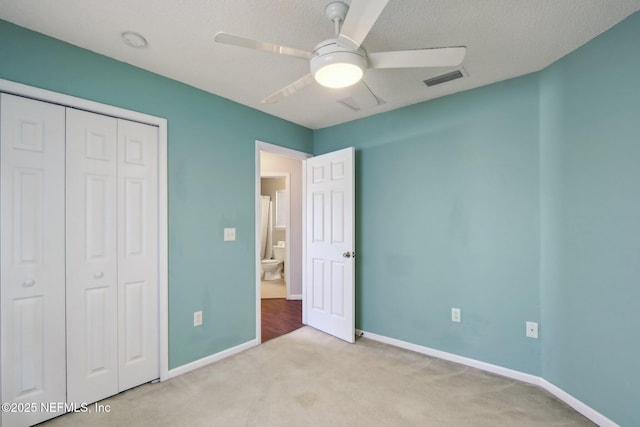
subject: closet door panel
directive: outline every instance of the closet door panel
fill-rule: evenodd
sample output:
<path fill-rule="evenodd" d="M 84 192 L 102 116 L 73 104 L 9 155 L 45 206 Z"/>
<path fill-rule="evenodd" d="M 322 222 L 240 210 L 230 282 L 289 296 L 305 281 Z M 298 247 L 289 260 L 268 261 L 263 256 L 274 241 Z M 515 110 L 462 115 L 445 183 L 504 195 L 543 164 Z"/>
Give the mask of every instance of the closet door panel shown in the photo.
<path fill-rule="evenodd" d="M 2 237 L 0 250 L 1 326 L 2 402 L 36 405 L 33 411 L 20 413 L 2 412 L 3 425 L 35 424 L 58 414 L 40 411 L 40 403 L 66 401 L 64 297 L 65 287 L 64 256 L 65 245 L 64 194 L 64 126 L 65 108 L 59 106 L 5 94 L 0 94 L 0 150 L 1 194 L 0 233 Z"/>
<path fill-rule="evenodd" d="M 158 136 L 156 127 L 118 119 L 118 154 L 119 158 L 118 181 L 118 209 L 119 217 L 118 240 L 119 244 L 118 275 L 119 381 L 121 391 L 155 379 L 159 377 L 158 318 L 158 172 L 157 168 Z"/>
<path fill-rule="evenodd" d="M 66 192 L 67 228 L 66 264 L 67 268 L 67 345 L 68 402 L 94 402 L 118 393 L 117 267 L 117 119 L 68 108 L 66 122 L 67 144 L 66 152 L 67 168 Z"/>

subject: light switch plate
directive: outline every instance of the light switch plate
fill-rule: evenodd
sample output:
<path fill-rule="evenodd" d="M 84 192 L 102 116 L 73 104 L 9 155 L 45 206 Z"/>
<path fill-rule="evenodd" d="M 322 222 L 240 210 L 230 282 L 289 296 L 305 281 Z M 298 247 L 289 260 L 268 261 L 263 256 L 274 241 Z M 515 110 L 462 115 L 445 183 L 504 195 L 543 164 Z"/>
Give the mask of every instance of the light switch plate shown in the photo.
<path fill-rule="evenodd" d="M 236 229 L 234 228 L 224 228 L 224 241 L 235 241 L 236 239 Z"/>

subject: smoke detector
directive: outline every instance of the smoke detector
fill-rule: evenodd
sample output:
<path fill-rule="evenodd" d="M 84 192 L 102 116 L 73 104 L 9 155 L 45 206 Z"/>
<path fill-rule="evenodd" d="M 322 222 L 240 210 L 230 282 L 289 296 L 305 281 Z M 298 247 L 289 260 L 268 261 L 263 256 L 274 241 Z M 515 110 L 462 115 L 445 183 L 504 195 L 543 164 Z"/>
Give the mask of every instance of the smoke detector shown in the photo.
<path fill-rule="evenodd" d="M 148 44 L 145 38 L 141 35 L 135 32 L 128 31 L 122 33 L 121 36 L 125 44 L 131 47 L 136 48 L 146 48 Z"/>

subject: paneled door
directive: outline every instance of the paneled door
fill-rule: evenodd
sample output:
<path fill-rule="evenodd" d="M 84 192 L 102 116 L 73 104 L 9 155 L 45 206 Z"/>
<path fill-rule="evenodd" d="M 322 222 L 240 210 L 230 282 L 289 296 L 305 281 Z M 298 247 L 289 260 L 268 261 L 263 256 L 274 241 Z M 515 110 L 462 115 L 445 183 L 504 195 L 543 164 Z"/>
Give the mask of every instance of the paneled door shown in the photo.
<path fill-rule="evenodd" d="M 158 307 L 158 133 L 156 127 L 118 119 L 118 155 L 119 159 L 118 178 L 118 286 L 119 392 L 159 378 Z"/>
<path fill-rule="evenodd" d="M 69 108 L 66 119 L 66 161 L 67 165 L 66 186 L 67 241 L 66 252 L 67 286 L 66 294 L 67 308 L 67 390 L 69 403 L 94 402 L 118 393 L 118 343 L 117 310 L 118 305 L 117 246 L 117 119 Z"/>
<path fill-rule="evenodd" d="M 1 330 L 2 402 L 20 404 L 15 413 L 2 410 L 2 425 L 29 425 L 38 423 L 59 414 L 40 411 L 40 403 L 64 402 L 66 397 L 65 332 L 65 233 L 64 176 L 65 148 L 64 107 L 5 94 L 0 94 L 0 106 L 1 210 L 0 214 L 1 256 Z"/>
<path fill-rule="evenodd" d="M 159 377 L 159 136 L 157 127 L 2 93 L 0 97 L 0 170 L 1 175 L 0 222 L 0 312 L 1 402 L 15 405 L 15 411 L 3 409 L 0 425 L 32 425 L 57 415 L 76 404 L 95 402 Z"/>
<path fill-rule="evenodd" d="M 355 332 L 354 213 L 354 148 L 348 148 L 306 160 L 307 235 L 306 268 L 306 286 L 305 297 L 307 324 L 351 343 L 355 342 Z"/>
<path fill-rule="evenodd" d="M 68 401 L 73 402 L 93 402 L 159 377 L 158 313 L 158 136 L 156 127 L 86 112 L 69 109 L 67 115 L 67 254 Z"/>

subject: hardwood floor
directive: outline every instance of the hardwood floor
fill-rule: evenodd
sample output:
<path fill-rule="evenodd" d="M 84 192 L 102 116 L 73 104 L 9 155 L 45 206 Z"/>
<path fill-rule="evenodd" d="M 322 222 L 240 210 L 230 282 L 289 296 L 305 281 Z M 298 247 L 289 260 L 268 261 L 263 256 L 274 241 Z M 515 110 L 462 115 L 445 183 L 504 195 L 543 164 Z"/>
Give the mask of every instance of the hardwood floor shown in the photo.
<path fill-rule="evenodd" d="M 261 337 L 263 343 L 269 340 L 285 334 L 302 327 L 302 300 L 288 300 L 284 299 L 261 299 Z"/>

